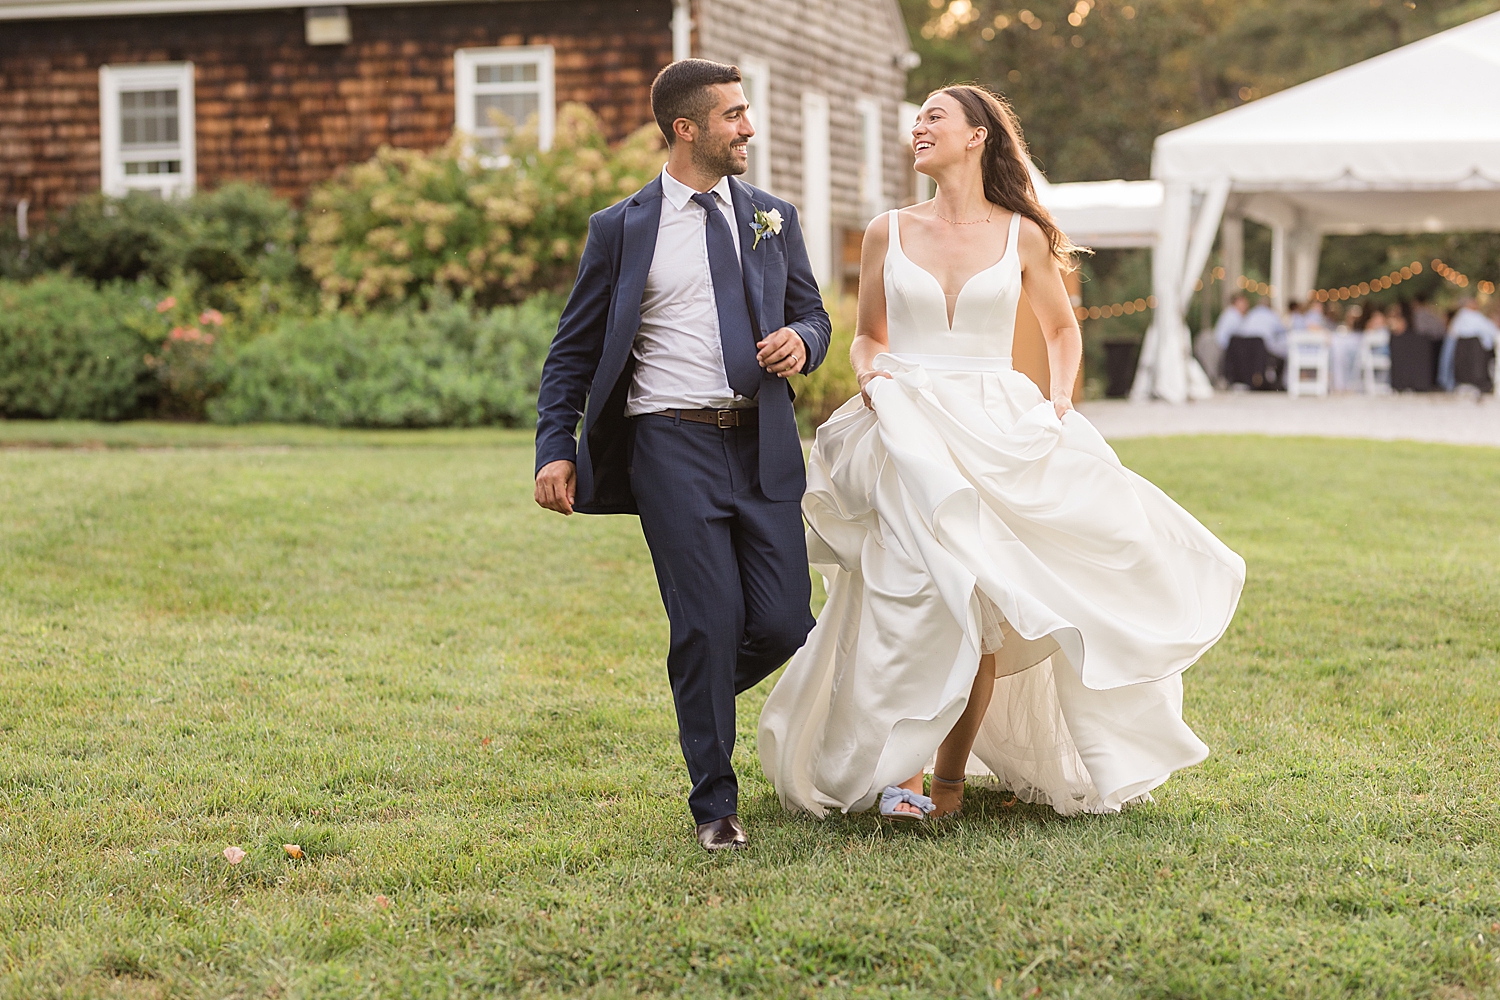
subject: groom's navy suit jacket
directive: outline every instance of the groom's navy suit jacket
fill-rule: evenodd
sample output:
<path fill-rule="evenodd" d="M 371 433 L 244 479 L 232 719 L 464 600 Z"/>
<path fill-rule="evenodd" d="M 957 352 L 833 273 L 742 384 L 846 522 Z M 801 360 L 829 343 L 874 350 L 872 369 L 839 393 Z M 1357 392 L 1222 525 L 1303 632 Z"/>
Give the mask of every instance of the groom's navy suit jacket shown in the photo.
<path fill-rule="evenodd" d="M 629 476 L 631 433 L 624 409 L 635 366 L 632 348 L 640 323 L 641 304 L 659 228 L 662 193 L 660 176 L 631 197 L 592 216 L 577 279 L 563 313 L 543 371 L 538 400 L 536 469 L 556 460 L 576 461 L 577 477 L 574 509 L 587 514 L 637 513 Z M 743 278 L 757 340 L 785 326 L 795 330 L 807 346 L 806 374 L 823 362 L 830 341 L 830 327 L 793 206 L 731 176 L 730 187 L 740 241 Z M 769 500 L 799 501 L 805 489 L 805 468 L 792 403 L 793 395 L 785 379 L 763 372 L 759 395 L 760 489 Z M 781 234 L 764 236 L 756 247 L 751 225 L 756 209 L 778 209 L 784 221 Z M 582 416 L 582 439 L 574 439 Z"/>

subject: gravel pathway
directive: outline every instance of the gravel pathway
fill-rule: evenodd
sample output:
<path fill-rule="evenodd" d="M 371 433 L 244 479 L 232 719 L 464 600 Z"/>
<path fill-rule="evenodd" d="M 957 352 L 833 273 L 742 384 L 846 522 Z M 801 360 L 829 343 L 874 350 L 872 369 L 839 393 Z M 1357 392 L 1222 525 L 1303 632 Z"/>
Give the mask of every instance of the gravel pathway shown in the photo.
<path fill-rule="evenodd" d="M 1357 437 L 1384 440 L 1410 440 L 1500 447 L 1500 401 L 1467 393 L 1400 394 L 1383 396 L 1350 395 L 1290 398 L 1283 393 L 1219 393 L 1209 400 L 1178 405 L 1159 402 L 1133 403 L 1121 399 L 1084 402 L 1078 408 L 1109 439 L 1185 434 L 1259 434 L 1279 436 Z"/>

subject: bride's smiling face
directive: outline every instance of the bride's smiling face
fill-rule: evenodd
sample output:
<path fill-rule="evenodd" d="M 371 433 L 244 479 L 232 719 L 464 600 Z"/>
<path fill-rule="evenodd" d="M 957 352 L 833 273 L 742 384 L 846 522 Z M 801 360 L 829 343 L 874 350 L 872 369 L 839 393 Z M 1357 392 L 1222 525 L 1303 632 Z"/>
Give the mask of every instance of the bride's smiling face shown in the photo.
<path fill-rule="evenodd" d="M 968 124 L 959 101 L 942 92 L 930 96 L 919 112 L 911 133 L 916 170 L 929 175 L 948 166 L 960 163 L 971 157 L 977 160 L 982 153 L 986 129 Z"/>

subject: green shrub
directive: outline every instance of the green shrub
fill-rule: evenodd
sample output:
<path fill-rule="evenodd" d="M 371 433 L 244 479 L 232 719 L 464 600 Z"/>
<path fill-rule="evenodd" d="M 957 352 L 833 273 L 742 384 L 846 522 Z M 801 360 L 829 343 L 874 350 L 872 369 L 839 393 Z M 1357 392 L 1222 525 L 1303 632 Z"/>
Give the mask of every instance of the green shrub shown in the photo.
<path fill-rule="evenodd" d="M 355 427 L 417 427 L 533 424 L 541 368 L 561 311 L 559 299 L 538 295 L 518 305 L 477 311 L 470 302 L 438 301 L 428 309 L 358 315 L 345 312 L 284 321 L 275 331 L 229 351 L 223 392 L 206 406 L 210 419 L 222 423 L 273 422 Z"/>
<path fill-rule="evenodd" d="M 298 273 L 296 220 L 290 205 L 264 188 L 233 182 L 211 192 L 200 192 L 186 199 L 168 200 L 138 191 L 118 199 L 97 193 L 72 205 L 38 247 L 47 264 L 99 282 L 148 278 L 164 286 L 183 274 L 209 286 L 258 278 L 276 282 L 295 281 Z"/>
<path fill-rule="evenodd" d="M 319 283 L 327 307 L 350 306 L 362 310 L 377 304 L 400 302 L 424 290 L 437 287 L 455 295 L 470 292 L 480 304 L 515 302 L 539 291 L 565 292 L 575 275 L 590 215 L 636 190 L 661 168 L 664 158 L 656 126 L 646 126 L 613 149 L 607 144 L 591 110 L 572 103 L 560 109 L 551 148 L 540 150 L 534 125 L 509 132 L 504 166 L 488 167 L 470 152 L 462 135 L 432 153 L 383 147 L 372 160 L 347 169 L 312 193 L 308 211 L 308 237 L 301 259 Z"/>
<path fill-rule="evenodd" d="M 157 319 L 151 288 L 118 283 L 96 288 L 92 282 L 54 273 L 24 284 L 0 280 L 0 415 L 7 417 L 118 420 L 141 415 L 153 406 L 159 389 L 146 360 L 152 343 L 146 334 Z"/>
<path fill-rule="evenodd" d="M 841 405 L 859 392 L 858 382 L 849 359 L 849 353 L 856 327 L 857 303 L 851 295 L 826 304 L 832 323 L 832 339 L 824 363 L 809 376 L 792 376 L 792 387 L 797 395 L 795 406 L 800 430 L 804 437 L 811 437 L 817 428 Z"/>

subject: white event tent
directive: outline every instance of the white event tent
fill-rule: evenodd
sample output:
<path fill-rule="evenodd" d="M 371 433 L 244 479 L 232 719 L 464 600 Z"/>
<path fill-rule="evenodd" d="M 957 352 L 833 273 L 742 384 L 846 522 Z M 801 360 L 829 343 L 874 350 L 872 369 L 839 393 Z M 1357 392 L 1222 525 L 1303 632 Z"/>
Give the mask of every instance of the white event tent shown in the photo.
<path fill-rule="evenodd" d="M 1153 290 L 1158 304 L 1143 349 L 1132 397 L 1181 401 L 1211 394 L 1210 382 L 1192 357 L 1184 312 L 1221 226 L 1223 263 L 1230 274 L 1240 273 L 1244 218 L 1269 226 L 1273 232 L 1272 287 L 1278 308 L 1312 290 L 1324 234 L 1500 230 L 1500 24 L 1497 12 L 1156 138 L 1152 173 L 1160 187 L 1153 258 Z M 1072 239 L 1086 243 L 1090 223 L 1081 217 L 1073 221 L 1060 203 L 1057 214 Z M 1140 225 L 1124 221 L 1125 206 L 1114 209 L 1121 230 Z M 1077 185 L 1053 185 L 1052 197 Z"/>

